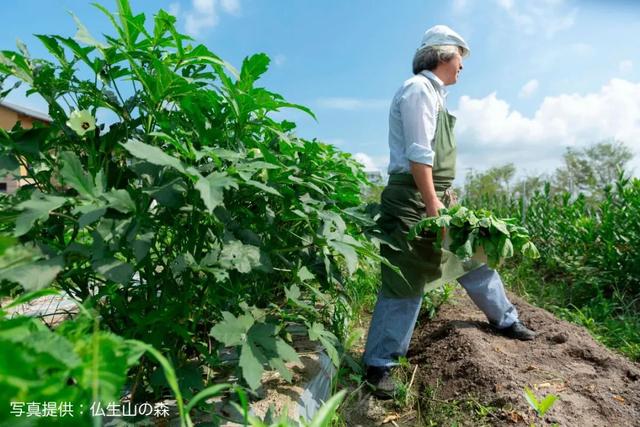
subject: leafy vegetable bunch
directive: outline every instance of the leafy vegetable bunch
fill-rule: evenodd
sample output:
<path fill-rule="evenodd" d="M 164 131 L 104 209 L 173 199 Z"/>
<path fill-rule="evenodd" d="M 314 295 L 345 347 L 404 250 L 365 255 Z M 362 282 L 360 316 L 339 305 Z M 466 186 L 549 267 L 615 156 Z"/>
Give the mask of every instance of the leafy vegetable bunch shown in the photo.
<path fill-rule="evenodd" d="M 518 253 L 530 258 L 535 259 L 540 257 L 538 250 L 531 240 L 527 229 L 517 224 L 517 219 L 513 218 L 502 219 L 495 217 L 489 210 L 472 210 L 460 205 L 448 209 L 444 208 L 439 211 L 439 216 L 426 218 L 417 223 L 410 231 L 408 237 L 411 241 L 424 231 L 438 232 L 438 239 L 436 243 L 439 247 L 445 246 L 463 260 L 468 260 L 481 248 L 487 256 L 487 264 L 493 268 L 499 265 L 503 259 L 509 258 Z"/>

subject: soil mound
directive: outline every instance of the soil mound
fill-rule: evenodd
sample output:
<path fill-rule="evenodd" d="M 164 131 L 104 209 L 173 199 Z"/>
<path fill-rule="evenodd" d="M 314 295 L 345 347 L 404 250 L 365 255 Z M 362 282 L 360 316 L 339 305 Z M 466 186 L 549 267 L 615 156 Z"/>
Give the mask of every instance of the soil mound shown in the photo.
<path fill-rule="evenodd" d="M 523 390 L 526 385 L 540 398 L 549 393 L 557 394 L 558 400 L 539 425 L 557 423 L 562 426 L 640 426 L 640 366 L 600 345 L 585 329 L 557 318 L 547 311 L 533 306 L 510 293 L 510 298 L 518 309 L 521 320 L 539 334 L 534 341 L 524 342 L 508 339 L 494 332 L 488 325 L 484 316 L 463 292 L 459 292 L 453 304 L 445 304 L 434 320 L 420 322 L 415 331 L 408 356 L 409 362 L 418 367 L 414 386 L 419 396 L 437 389 L 439 400 L 463 399 L 467 396 L 473 396 L 485 405 L 498 408 L 487 421 L 492 425 L 528 425 L 536 420 L 523 397 Z"/>

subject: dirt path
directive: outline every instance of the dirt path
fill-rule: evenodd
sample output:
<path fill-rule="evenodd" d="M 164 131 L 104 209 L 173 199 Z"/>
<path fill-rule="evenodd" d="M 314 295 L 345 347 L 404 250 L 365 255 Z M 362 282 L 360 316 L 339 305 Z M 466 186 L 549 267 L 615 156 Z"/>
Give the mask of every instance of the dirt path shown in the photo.
<path fill-rule="evenodd" d="M 408 357 L 411 366 L 404 369 L 404 378 L 408 383 L 412 369 L 416 372 L 413 384 L 413 408 L 404 408 L 397 402 L 379 402 L 364 393 L 352 397 L 352 407 L 345 418 L 347 425 L 406 425 L 529 425 L 535 421 L 537 426 L 557 423 L 562 426 L 640 426 L 640 366 L 598 344 L 585 329 L 558 319 L 548 312 L 532 306 L 516 296 L 510 296 L 517 307 L 524 322 L 540 334 L 533 342 L 514 341 L 495 334 L 488 326 L 484 317 L 463 292 L 458 292 L 453 304 L 445 304 L 434 320 L 421 320 L 414 334 Z M 550 392 L 558 396 L 558 400 L 543 420 L 537 420 L 525 401 L 522 393 L 525 386 L 530 387 L 540 399 Z"/>

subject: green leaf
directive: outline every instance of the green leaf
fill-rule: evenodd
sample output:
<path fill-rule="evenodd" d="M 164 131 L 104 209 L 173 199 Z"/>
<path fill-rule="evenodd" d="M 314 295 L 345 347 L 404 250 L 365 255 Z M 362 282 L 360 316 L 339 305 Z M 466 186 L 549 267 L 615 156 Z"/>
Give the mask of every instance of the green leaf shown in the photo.
<path fill-rule="evenodd" d="M 61 174 L 64 182 L 76 190 L 80 196 L 87 198 L 94 198 L 96 195 L 94 181 L 83 169 L 80 161 L 76 155 L 72 152 L 66 151 L 61 153 L 60 157 L 63 162 L 63 166 L 61 170 Z"/>
<path fill-rule="evenodd" d="M 46 35 L 42 35 L 34 34 L 40 40 L 50 53 L 54 55 L 63 65 L 68 63 L 65 56 L 64 50 L 59 44 L 57 40 L 53 37 Z"/>
<path fill-rule="evenodd" d="M 185 195 L 187 194 L 187 187 L 184 178 L 177 178 L 163 186 L 145 190 L 161 205 L 171 208 L 176 208 L 181 206 L 184 202 Z"/>
<path fill-rule="evenodd" d="M 521 252 L 522 250 L 523 255 L 529 258 L 534 259 L 540 258 L 540 255 L 537 248 L 533 242 L 526 242 L 522 247 Z"/>
<path fill-rule="evenodd" d="M 201 198 L 209 211 L 212 212 L 219 206 L 224 205 L 224 200 L 223 193 L 224 189 L 233 188 L 237 189 L 238 187 L 237 183 L 233 178 L 222 172 L 213 172 L 205 177 L 200 177 L 194 187 L 200 192 Z"/>
<path fill-rule="evenodd" d="M 267 71 L 270 61 L 269 57 L 263 53 L 258 53 L 244 59 L 243 62 L 240 74 L 240 79 L 242 83 L 249 87 L 263 74 Z"/>
<path fill-rule="evenodd" d="M 464 259 L 470 258 L 473 254 L 473 248 L 472 241 L 471 239 L 467 239 L 455 252 L 458 257 Z"/>
<path fill-rule="evenodd" d="M 308 330 L 309 339 L 313 341 L 319 341 L 324 347 L 333 363 L 336 367 L 339 367 L 340 363 L 339 355 L 336 346 L 338 341 L 334 334 L 326 330 L 322 324 L 314 322 L 310 328 L 307 324 Z"/>
<path fill-rule="evenodd" d="M 126 342 L 129 348 L 137 348 L 142 349 L 150 354 L 159 362 L 163 369 L 164 374 L 169 385 L 175 396 L 179 414 L 183 421 L 185 418 L 182 396 L 178 383 L 175 371 L 169 361 L 157 350 L 152 346 L 140 341 L 132 340 L 127 340 Z"/>
<path fill-rule="evenodd" d="M 127 142 L 122 144 L 123 146 L 129 153 L 135 157 L 156 165 L 170 167 L 182 173 L 188 174 L 186 168 L 179 159 L 167 154 L 159 148 L 154 146 L 149 145 L 137 140 L 129 139 Z"/>
<path fill-rule="evenodd" d="M 501 258 L 508 258 L 512 257 L 514 252 L 512 243 L 510 239 L 506 238 L 502 246 L 501 251 Z"/>
<path fill-rule="evenodd" d="M 11 236 L 0 234 L 0 256 L 1 256 L 9 249 L 17 245 L 18 241 L 17 239 Z"/>
<path fill-rule="evenodd" d="M 137 262 L 141 262 L 147 255 L 151 246 L 154 236 L 154 232 L 150 232 L 137 236 L 132 244 L 132 248 Z"/>
<path fill-rule="evenodd" d="M 279 372 L 286 381 L 291 381 L 292 377 L 290 370 L 286 367 L 285 362 L 299 362 L 299 358 L 295 350 L 279 337 L 276 335 L 277 329 L 275 325 L 263 323 L 256 323 L 250 330 L 247 338 L 263 350 L 262 356 L 268 360 L 268 364 Z"/>
<path fill-rule="evenodd" d="M 279 192 L 274 188 L 270 186 L 254 180 L 246 180 L 245 182 L 246 184 L 254 187 L 267 193 L 277 196 L 282 197 L 282 194 Z"/>
<path fill-rule="evenodd" d="M 59 362 L 67 368 L 72 369 L 81 366 L 81 359 L 74 351 L 73 345 L 65 338 L 55 334 L 48 330 L 44 330 L 25 336 L 21 343 L 35 353 L 45 354 Z"/>
<path fill-rule="evenodd" d="M 298 271 L 297 273 L 297 277 L 303 282 L 310 280 L 313 280 L 315 277 L 308 269 L 306 266 L 302 266 Z"/>
<path fill-rule="evenodd" d="M 42 257 L 42 251 L 31 243 L 23 244 L 19 244 L 17 240 L 13 241 L 4 239 L 3 243 L 8 246 L 3 248 L 2 254 L 0 256 L 0 271 L 34 261 Z"/>
<path fill-rule="evenodd" d="M 188 252 L 182 253 L 176 256 L 172 262 L 170 263 L 170 267 L 173 273 L 173 277 L 176 278 L 188 270 L 193 270 L 197 268 L 197 264 L 192 254 Z"/>
<path fill-rule="evenodd" d="M 508 236 L 509 236 L 509 232 L 507 226 L 507 224 L 501 220 L 500 220 L 493 217 L 490 218 L 491 224 L 492 226 L 502 233 Z"/>
<path fill-rule="evenodd" d="M 229 384 L 217 384 L 206 388 L 198 393 L 192 398 L 190 399 L 188 404 L 185 408 L 185 412 L 188 413 L 201 401 L 208 398 L 218 396 L 223 392 L 231 387 Z"/>
<path fill-rule="evenodd" d="M 557 399 L 557 396 L 553 394 L 548 394 L 539 404 L 538 409 L 538 413 L 540 417 L 544 417 L 546 413 L 553 405 Z"/>
<path fill-rule="evenodd" d="M 223 320 L 219 322 L 211 328 L 210 335 L 212 336 L 218 341 L 222 343 L 226 346 L 235 346 L 243 344 L 247 341 L 247 333 L 256 320 L 249 314 L 244 314 L 237 317 L 226 311 L 222 311 Z"/>
<path fill-rule="evenodd" d="M 536 397 L 532 391 L 527 387 L 525 385 L 524 392 L 524 396 L 531 408 L 538 412 L 539 408 L 539 403 Z"/>
<path fill-rule="evenodd" d="M 128 284 L 130 281 L 134 273 L 133 267 L 129 264 L 113 258 L 108 258 L 96 261 L 92 264 L 93 268 L 108 279 L 121 284 Z"/>
<path fill-rule="evenodd" d="M 128 353 L 125 349 L 124 339 L 112 333 L 96 330 L 75 346 L 84 366 L 89 367 L 82 370 L 82 374 L 76 378 L 81 387 L 88 390 L 92 390 L 92 401 L 110 402 L 117 401 L 120 397 L 126 379 L 127 367 L 127 357 Z"/>
<path fill-rule="evenodd" d="M 76 15 L 70 12 L 77 26 L 78 30 L 74 37 L 74 39 L 81 43 L 83 43 L 87 45 L 104 49 L 108 48 L 108 46 L 94 39 L 91 35 L 89 31 L 79 19 Z"/>
<path fill-rule="evenodd" d="M 285 288 L 285 296 L 295 302 L 297 302 L 301 294 L 300 289 L 297 285 L 293 285 L 289 288 Z"/>
<path fill-rule="evenodd" d="M 352 245 L 344 243 L 340 241 L 330 240 L 326 243 L 343 256 L 345 260 L 348 272 L 351 276 L 355 272 L 358 266 L 358 257 L 357 253 L 355 249 Z"/>
<path fill-rule="evenodd" d="M 80 229 L 84 228 L 88 225 L 93 223 L 102 217 L 106 213 L 107 209 L 106 207 L 86 206 L 82 206 L 82 207 L 75 209 L 74 212 L 82 212 L 82 214 L 78 220 L 78 225 Z"/>
<path fill-rule="evenodd" d="M 114 189 L 104 194 L 103 196 L 109 203 L 109 207 L 119 211 L 126 214 L 126 213 L 135 212 L 136 206 L 130 195 L 126 190 L 122 189 Z"/>
<path fill-rule="evenodd" d="M 449 227 L 452 217 L 449 215 L 441 215 L 435 219 L 435 225 L 439 227 Z"/>
<path fill-rule="evenodd" d="M 23 202 L 17 205 L 15 209 L 23 211 L 17 218 L 14 231 L 14 235 L 18 237 L 23 235 L 30 231 L 37 220 L 46 220 L 49 216 L 50 212 L 62 206 L 67 200 L 67 198 L 47 195 L 35 190 L 30 199 Z"/>
<path fill-rule="evenodd" d="M 59 256 L 49 259 L 23 263 L 13 267 L 0 270 L 0 281 L 6 280 L 20 284 L 26 291 L 36 291 L 45 288 L 50 285 L 64 267 L 64 260 L 62 256 Z"/>
<path fill-rule="evenodd" d="M 14 156 L 10 155 L 0 155 L 0 176 L 3 177 L 8 174 L 10 175 L 17 176 L 19 175 L 19 168 L 20 164 Z"/>
<path fill-rule="evenodd" d="M 242 371 L 242 376 L 252 390 L 256 390 L 260 385 L 262 374 L 264 372 L 263 365 L 266 361 L 264 356 L 254 341 L 247 341 L 242 344 L 240 352 L 239 364 L 238 364 Z"/>
<path fill-rule="evenodd" d="M 236 239 L 225 244 L 223 249 L 220 255 L 219 262 L 221 266 L 227 269 L 235 269 L 241 273 L 249 273 L 252 269 L 260 266 L 260 250 L 258 247 L 251 245 L 245 245 Z"/>
<path fill-rule="evenodd" d="M 333 417 L 337 409 L 342 402 L 346 394 L 346 390 L 341 390 L 341 391 L 332 396 L 328 401 L 324 403 L 320 409 L 315 415 L 309 424 L 309 427 L 328 427 L 332 425 Z"/>
<path fill-rule="evenodd" d="M 301 295 L 300 289 L 297 285 L 293 285 L 289 288 L 285 288 L 285 294 L 286 298 L 290 300 L 295 305 L 308 310 L 314 310 L 314 307 L 308 304 L 300 299 Z"/>

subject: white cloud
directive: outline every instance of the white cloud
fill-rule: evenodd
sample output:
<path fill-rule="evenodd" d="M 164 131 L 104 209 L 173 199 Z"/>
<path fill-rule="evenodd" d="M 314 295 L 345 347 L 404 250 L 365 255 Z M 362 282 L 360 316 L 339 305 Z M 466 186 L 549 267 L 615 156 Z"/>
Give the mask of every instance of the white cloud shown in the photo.
<path fill-rule="evenodd" d="M 240 8 L 240 1 L 238 0 L 221 0 L 221 6 L 225 12 L 235 15 L 239 14 Z"/>
<path fill-rule="evenodd" d="M 575 53 L 578 55 L 583 56 L 591 56 L 594 52 L 595 51 L 592 45 L 585 43 L 574 43 L 570 45 L 570 49 Z"/>
<path fill-rule="evenodd" d="M 386 173 L 387 168 L 389 161 L 388 156 L 371 156 L 365 153 L 361 152 L 356 152 L 353 156 L 355 160 L 363 164 L 365 171 L 378 171 Z"/>
<path fill-rule="evenodd" d="M 503 9 L 512 20 L 518 30 L 528 35 L 538 35 L 542 34 L 550 39 L 557 33 L 572 27 L 574 25 L 577 9 L 567 10 L 566 9 L 564 0 L 550 0 L 524 1 L 516 2 L 513 0 L 495 0 L 499 7 Z"/>
<path fill-rule="evenodd" d="M 459 155 L 463 166 L 481 169 L 511 162 L 520 168 L 533 169 L 546 173 L 556 168 L 566 147 L 584 147 L 603 140 L 613 138 L 624 142 L 634 151 L 635 157 L 631 167 L 640 166 L 640 84 L 620 79 L 612 79 L 597 92 L 585 94 L 566 94 L 545 98 L 532 117 L 526 117 L 493 93 L 481 99 L 474 99 L 467 96 L 462 97 L 455 113 L 458 117 L 457 128 Z"/>
<path fill-rule="evenodd" d="M 323 108 L 332 109 L 352 111 L 361 110 L 384 109 L 389 108 L 389 100 L 383 99 L 363 99 L 343 97 L 329 97 L 325 98 L 320 98 L 316 101 L 319 107 Z"/>
<path fill-rule="evenodd" d="M 368 155 L 364 153 L 360 152 L 354 154 L 354 159 L 360 163 L 363 164 L 365 170 L 369 171 L 376 170 L 378 170 L 377 169 L 372 158 Z"/>
<path fill-rule="evenodd" d="M 234 15 L 238 15 L 240 11 L 240 0 L 192 0 L 190 9 L 183 12 L 179 3 L 171 3 L 169 7 L 169 12 L 180 19 L 184 19 L 185 30 L 188 34 L 196 37 L 216 26 L 219 22 L 220 16 L 219 8 L 226 13 Z"/>
<path fill-rule="evenodd" d="M 274 62 L 276 66 L 282 66 L 286 61 L 286 56 L 282 54 L 276 54 L 273 59 Z"/>
<path fill-rule="evenodd" d="M 453 6 L 453 12 L 456 13 L 461 13 L 467 9 L 469 7 L 468 0 L 454 0 L 452 4 Z"/>
<path fill-rule="evenodd" d="M 521 89 L 519 93 L 519 97 L 524 98 L 530 97 L 532 94 L 536 92 L 539 86 L 539 83 L 537 79 L 533 79 L 529 81 L 521 88 Z"/>
<path fill-rule="evenodd" d="M 633 68 L 633 62 L 630 60 L 624 60 L 619 63 L 619 72 L 623 74 L 626 74 L 631 72 Z"/>
<path fill-rule="evenodd" d="M 497 0 L 498 5 L 505 9 L 505 10 L 509 11 L 513 9 L 513 0 Z"/>

